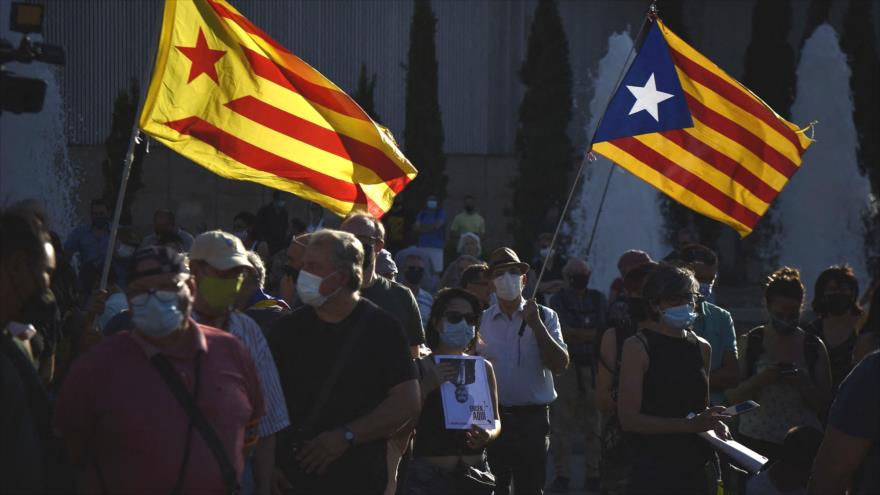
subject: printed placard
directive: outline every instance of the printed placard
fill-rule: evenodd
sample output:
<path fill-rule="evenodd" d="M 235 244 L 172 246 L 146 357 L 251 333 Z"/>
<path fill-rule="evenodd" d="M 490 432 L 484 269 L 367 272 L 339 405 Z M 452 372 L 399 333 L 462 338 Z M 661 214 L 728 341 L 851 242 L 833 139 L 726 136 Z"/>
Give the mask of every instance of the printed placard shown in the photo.
<path fill-rule="evenodd" d="M 457 377 L 453 380 L 442 383 L 440 387 L 446 429 L 470 429 L 471 425 L 477 425 L 484 428 L 489 429 L 494 427 L 496 418 L 487 377 L 484 358 L 477 356 L 434 355 L 436 364 L 448 361 L 453 362 L 458 368 L 459 372 Z"/>

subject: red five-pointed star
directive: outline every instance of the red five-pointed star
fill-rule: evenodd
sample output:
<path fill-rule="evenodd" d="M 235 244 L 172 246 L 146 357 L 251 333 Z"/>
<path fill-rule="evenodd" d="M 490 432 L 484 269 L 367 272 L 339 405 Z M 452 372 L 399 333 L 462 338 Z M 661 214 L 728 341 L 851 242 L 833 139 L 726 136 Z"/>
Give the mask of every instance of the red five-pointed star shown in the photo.
<path fill-rule="evenodd" d="M 215 66 L 216 62 L 225 55 L 226 52 L 222 50 L 214 50 L 209 48 L 201 28 L 200 27 L 197 41 L 195 47 L 190 47 L 176 46 L 192 63 L 187 84 L 203 73 L 207 74 L 215 83 L 219 84 Z"/>

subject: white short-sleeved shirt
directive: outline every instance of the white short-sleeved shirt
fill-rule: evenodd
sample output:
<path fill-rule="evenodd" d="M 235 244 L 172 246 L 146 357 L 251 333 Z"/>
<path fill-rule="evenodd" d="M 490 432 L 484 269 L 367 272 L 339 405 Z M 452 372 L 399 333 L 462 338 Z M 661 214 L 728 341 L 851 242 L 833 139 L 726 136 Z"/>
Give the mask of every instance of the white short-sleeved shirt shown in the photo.
<path fill-rule="evenodd" d="M 267 437 L 285 428 L 290 425 L 286 401 L 281 387 L 277 368 L 265 338 L 260 327 L 252 318 L 238 311 L 233 311 L 229 315 L 225 330 L 239 338 L 251 354 L 263 392 L 265 407 L 265 414 L 257 424 L 257 433 L 259 437 Z M 193 314 L 194 318 L 198 321 L 197 315 Z"/>
<path fill-rule="evenodd" d="M 483 314 L 480 327 L 481 342 L 477 344 L 477 353 L 490 361 L 493 365 L 497 381 L 500 405 L 505 406 L 543 405 L 551 403 L 556 397 L 552 372 L 543 365 L 535 335 L 530 326 L 526 325 L 523 335 L 518 335 L 523 319 L 523 310 L 525 301 L 521 299 L 519 308 L 510 319 L 503 313 L 497 304 L 490 306 Z M 568 349 L 563 339 L 557 314 L 552 309 L 539 305 L 541 317 L 550 334 L 562 347 Z"/>

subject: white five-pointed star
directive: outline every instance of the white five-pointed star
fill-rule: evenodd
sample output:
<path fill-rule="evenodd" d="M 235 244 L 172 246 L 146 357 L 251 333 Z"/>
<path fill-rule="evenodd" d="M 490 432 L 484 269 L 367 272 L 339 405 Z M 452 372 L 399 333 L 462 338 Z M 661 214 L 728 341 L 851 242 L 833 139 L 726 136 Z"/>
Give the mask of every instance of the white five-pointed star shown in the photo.
<path fill-rule="evenodd" d="M 649 78 L 643 87 L 626 85 L 636 99 L 634 104 L 629 113 L 631 115 L 643 110 L 647 112 L 659 123 L 658 104 L 674 96 L 673 94 L 657 91 L 653 72 Z"/>

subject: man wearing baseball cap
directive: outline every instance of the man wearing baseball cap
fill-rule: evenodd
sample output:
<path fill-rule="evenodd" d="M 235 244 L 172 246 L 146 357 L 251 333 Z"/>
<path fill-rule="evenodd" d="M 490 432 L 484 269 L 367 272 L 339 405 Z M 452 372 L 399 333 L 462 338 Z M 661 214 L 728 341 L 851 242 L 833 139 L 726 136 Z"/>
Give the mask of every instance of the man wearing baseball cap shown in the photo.
<path fill-rule="evenodd" d="M 194 300 L 195 283 L 187 271 L 184 257 L 165 247 L 150 247 L 135 253 L 131 259 L 126 293 L 133 320 L 129 330 L 107 337 L 77 360 L 62 385 L 56 405 L 54 424 L 66 443 L 70 457 L 79 474 L 80 491 L 90 493 L 230 493 L 237 489 L 246 454 L 256 440 L 255 426 L 263 413 L 263 400 L 253 360 L 240 341 L 225 332 L 196 322 L 190 318 Z"/>
<path fill-rule="evenodd" d="M 549 425 L 548 406 L 556 397 L 553 376 L 565 370 L 569 360 L 557 314 L 551 309 L 537 304 L 534 299 L 525 300 L 522 293 L 530 266 L 522 261 L 512 249 L 504 247 L 495 250 L 488 259 L 490 283 L 498 302 L 483 312 L 480 328 L 481 341 L 477 346 L 477 353 L 492 362 L 496 371 L 501 418 L 503 429 L 499 439 L 488 447 L 489 461 L 496 476 L 496 493 L 504 495 L 509 493 L 511 480 L 515 483 L 517 493 L 542 493 L 545 484 Z"/>
<path fill-rule="evenodd" d="M 271 480 L 274 467 L 275 433 L 289 426 L 288 413 L 276 366 L 264 336 L 258 324 L 250 317 L 234 309 L 234 304 L 239 293 L 244 279 L 244 270 L 252 267 L 247 255 L 247 251 L 239 238 L 227 232 L 217 230 L 204 233 L 195 238 L 190 254 L 191 266 L 197 287 L 193 316 L 198 322 L 222 329 L 238 337 L 250 352 L 254 360 L 266 405 L 266 413 L 258 425 L 257 433 L 260 438 L 253 456 L 253 471 L 246 470 L 243 483 L 247 489 L 252 474 L 256 494 L 268 494 L 271 489 Z"/>

